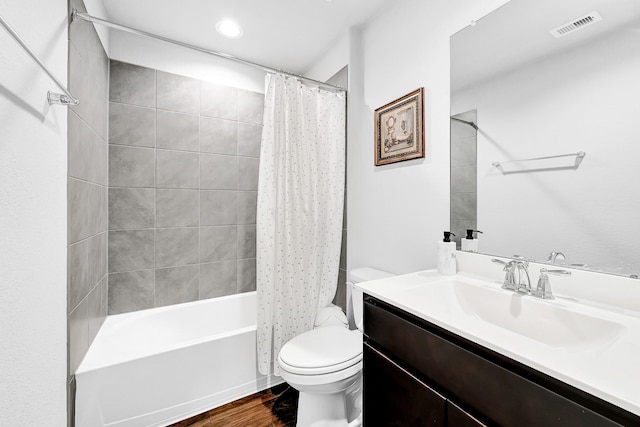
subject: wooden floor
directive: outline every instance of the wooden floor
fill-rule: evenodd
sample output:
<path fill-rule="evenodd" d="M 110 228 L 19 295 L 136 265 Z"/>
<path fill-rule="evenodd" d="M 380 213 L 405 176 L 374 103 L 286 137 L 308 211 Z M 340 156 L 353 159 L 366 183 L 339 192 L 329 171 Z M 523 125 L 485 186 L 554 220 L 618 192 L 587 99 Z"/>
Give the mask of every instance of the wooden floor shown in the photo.
<path fill-rule="evenodd" d="M 285 384 L 267 390 L 235 401 L 223 406 L 174 424 L 169 427 L 295 427 L 298 396 L 298 392 Z"/>

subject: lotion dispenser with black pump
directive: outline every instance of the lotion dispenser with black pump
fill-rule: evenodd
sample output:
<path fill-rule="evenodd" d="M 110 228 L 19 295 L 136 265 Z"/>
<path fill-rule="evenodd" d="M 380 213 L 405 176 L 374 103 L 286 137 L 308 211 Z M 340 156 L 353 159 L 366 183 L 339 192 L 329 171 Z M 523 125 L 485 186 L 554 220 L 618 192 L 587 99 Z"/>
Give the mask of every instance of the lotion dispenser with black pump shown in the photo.
<path fill-rule="evenodd" d="M 467 229 L 467 234 L 465 238 L 461 240 L 461 250 L 468 252 L 478 252 L 478 239 L 476 233 L 476 238 L 474 238 L 474 232 L 482 234 L 482 231 L 470 229 Z"/>
<path fill-rule="evenodd" d="M 450 236 L 455 234 L 445 230 L 443 241 L 438 241 L 437 262 L 437 267 L 438 273 L 445 275 L 455 275 L 457 271 L 456 246 L 455 241 L 451 241 Z"/>

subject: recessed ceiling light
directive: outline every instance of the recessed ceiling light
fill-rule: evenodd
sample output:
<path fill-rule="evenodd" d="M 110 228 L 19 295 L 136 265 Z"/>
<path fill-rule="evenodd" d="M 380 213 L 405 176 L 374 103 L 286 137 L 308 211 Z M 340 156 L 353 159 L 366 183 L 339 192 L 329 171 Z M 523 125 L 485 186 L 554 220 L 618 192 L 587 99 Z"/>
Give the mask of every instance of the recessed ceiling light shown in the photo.
<path fill-rule="evenodd" d="M 237 38 L 241 37 L 243 33 L 242 28 L 238 24 L 231 20 L 223 20 L 216 23 L 216 30 L 222 35 L 228 38 Z"/>

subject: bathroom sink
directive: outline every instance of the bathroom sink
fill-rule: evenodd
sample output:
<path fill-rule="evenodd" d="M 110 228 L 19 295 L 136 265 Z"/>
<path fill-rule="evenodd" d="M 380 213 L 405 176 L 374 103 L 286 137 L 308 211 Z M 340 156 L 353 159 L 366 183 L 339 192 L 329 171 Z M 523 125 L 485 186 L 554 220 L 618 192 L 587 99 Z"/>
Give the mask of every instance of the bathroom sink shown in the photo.
<path fill-rule="evenodd" d="M 455 277 L 439 280 L 431 283 L 404 289 L 410 298 L 419 299 L 429 306 L 429 310 L 455 316 L 465 316 L 475 321 L 479 320 L 555 348 L 568 348 L 606 343 L 616 338 L 624 328 L 621 324 L 605 319 L 580 312 L 556 303 L 502 289 L 496 284 L 486 284 L 476 279 Z"/>

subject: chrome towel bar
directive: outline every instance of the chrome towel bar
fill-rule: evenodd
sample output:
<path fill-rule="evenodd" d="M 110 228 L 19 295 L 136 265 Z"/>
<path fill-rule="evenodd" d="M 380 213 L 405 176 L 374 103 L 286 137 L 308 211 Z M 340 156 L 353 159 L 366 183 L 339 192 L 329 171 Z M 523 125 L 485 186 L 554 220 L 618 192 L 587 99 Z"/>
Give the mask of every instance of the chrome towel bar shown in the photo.
<path fill-rule="evenodd" d="M 493 162 L 492 165 L 497 168 L 504 172 L 502 165 L 510 163 L 519 162 L 526 162 L 543 160 L 559 158 L 568 157 L 576 157 L 574 164 L 566 167 L 560 167 L 563 168 L 568 168 L 577 169 L 580 164 L 584 158 L 586 154 L 583 150 L 576 153 L 557 155 L 540 157 L 523 159 L 503 161 L 504 162 Z M 558 169 L 556 167 L 550 169 Z M 542 169 L 548 169 L 546 168 L 539 168 Z"/>
<path fill-rule="evenodd" d="M 64 93 L 60 94 L 49 91 L 47 93 L 47 99 L 49 104 L 69 105 L 74 106 L 79 104 L 79 100 L 74 97 L 69 91 L 53 74 L 26 43 L 8 23 L 1 15 L 0 18 L 0 23 L 6 30 L 22 47 L 25 51 L 55 83 Z"/>

